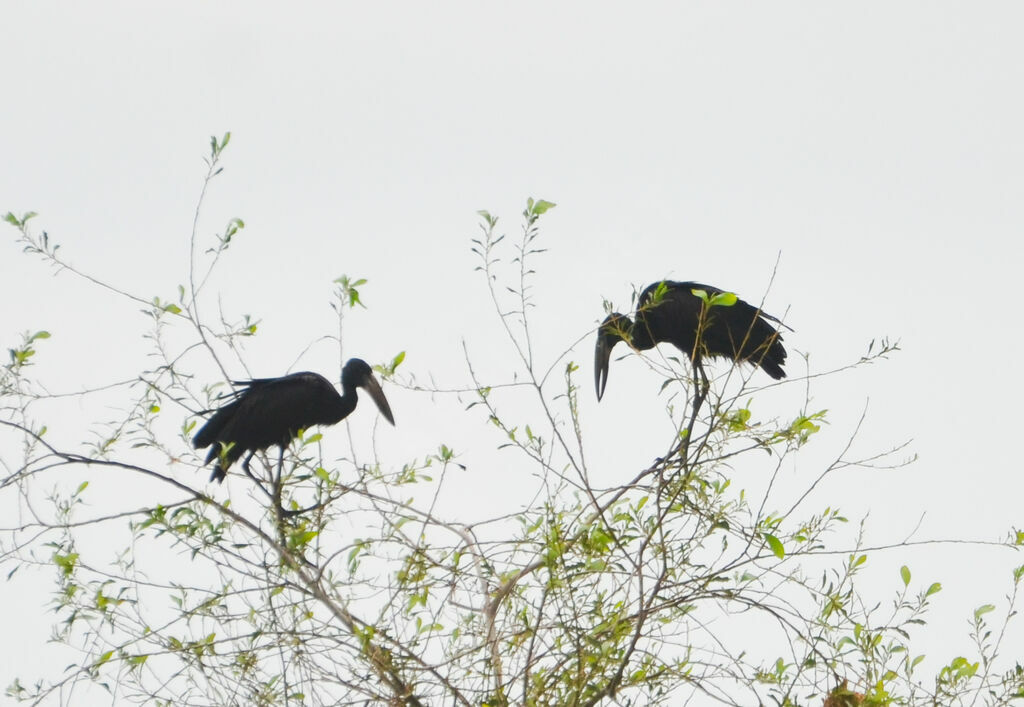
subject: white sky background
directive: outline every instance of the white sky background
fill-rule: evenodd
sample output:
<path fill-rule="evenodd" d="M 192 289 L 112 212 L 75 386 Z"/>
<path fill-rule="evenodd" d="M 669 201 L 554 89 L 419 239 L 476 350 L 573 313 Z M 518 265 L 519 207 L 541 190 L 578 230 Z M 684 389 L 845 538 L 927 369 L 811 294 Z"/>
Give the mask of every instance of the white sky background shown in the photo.
<path fill-rule="evenodd" d="M 263 321 L 247 352 L 255 375 L 283 374 L 310 341 L 334 331 L 330 282 L 342 273 L 365 278 L 368 310 L 349 317 L 344 352 L 379 363 L 406 349 L 405 372 L 455 385 L 467 380 L 459 341 L 464 337 L 487 379 L 509 379 L 513 368 L 469 247 L 481 208 L 497 213 L 511 238 L 528 195 L 559 203 L 541 220 L 544 254 L 537 262 L 535 336 L 540 360 L 550 361 L 600 321 L 602 296 L 627 311 L 631 290 L 664 277 L 701 280 L 758 302 L 781 261 L 765 307 L 789 321 L 790 375 L 802 375 L 801 351 L 817 372 L 854 360 L 881 335 L 901 339 L 903 350 L 889 362 L 819 384 L 814 401 L 834 414 L 821 445 L 835 452 L 870 397 L 864 452 L 912 439 L 920 461 L 898 472 L 850 471 L 827 488 L 855 519 L 869 511 L 874 541 L 900 539 L 922 522 L 916 537 L 1000 538 L 1021 516 L 1022 478 L 1015 420 L 1021 389 L 1014 358 L 1023 343 L 1017 301 L 1024 221 L 1024 6 L 1014 2 L 952 3 L 668 3 L 626 8 L 621 3 L 387 4 L 173 3 L 173 10 L 136 3 L 1 3 L 0 212 L 31 210 L 74 265 L 142 296 L 171 298 L 186 275 L 190 227 L 211 133 L 233 132 L 221 174 L 207 198 L 201 232 L 207 237 L 235 215 L 246 220 L 217 283 L 226 309 L 253 313 Z M 21 330 L 48 329 L 54 338 L 39 345 L 40 369 L 57 390 L 73 390 L 125 377 L 146 365 L 138 310 L 18 252 L 14 228 L 0 228 L 0 345 L 13 346 Z M 598 407 L 592 391 L 592 336 L 571 355 L 580 364 L 584 424 L 606 483 L 626 478 L 660 454 L 669 433 L 658 379 L 636 360 L 613 362 L 606 400 Z M 973 606 L 1002 599 L 1019 556 L 944 548 L 891 557 L 877 598 L 887 601 L 905 561 L 918 581 L 944 583 L 931 615 L 938 639 L 920 647 L 948 658 L 966 650 L 966 619 Z M 388 387 L 398 427 L 378 430 L 377 446 L 397 463 L 448 444 L 464 455 L 467 497 L 489 493 L 515 469 L 486 462 L 497 440 L 477 418 L 435 415 L 426 396 Z M 0 583 L 0 626 L 26 625 L 24 639 L 0 641 L 0 663 L 30 677 L 48 634 L 47 597 L 30 583 Z M 320 344 L 297 365 L 337 377 L 336 349 Z M 73 441 L 82 427 L 52 431 Z"/>

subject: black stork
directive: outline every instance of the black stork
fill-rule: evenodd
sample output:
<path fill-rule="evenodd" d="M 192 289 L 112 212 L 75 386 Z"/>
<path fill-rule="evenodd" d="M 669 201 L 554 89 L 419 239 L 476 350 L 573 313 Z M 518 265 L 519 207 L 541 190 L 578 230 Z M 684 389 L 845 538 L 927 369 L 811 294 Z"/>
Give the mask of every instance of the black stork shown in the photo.
<path fill-rule="evenodd" d="M 701 364 L 704 357 L 723 357 L 760 366 L 772 379 L 781 379 L 786 375 L 782 367 L 787 357 L 780 333 L 770 322 L 785 326 L 781 321 L 740 299 L 733 296 L 718 288 L 694 282 L 661 281 L 648 286 L 639 297 L 635 320 L 618 313 L 611 313 L 599 327 L 595 355 L 595 383 L 598 400 L 602 398 L 607 381 L 611 351 L 619 341 L 626 341 L 634 350 L 648 350 L 660 343 L 670 343 L 688 356 L 695 370 L 702 377 L 703 390 L 699 400 L 706 394 L 708 380 Z M 721 304 L 711 306 L 718 295 Z M 706 300 L 694 291 L 705 293 Z"/>
<path fill-rule="evenodd" d="M 197 449 L 211 447 L 204 463 L 216 462 L 210 479 L 222 482 L 226 476 L 228 468 L 246 452 L 243 468 L 250 477 L 249 463 L 256 452 L 275 445 L 280 447 L 279 467 L 283 460 L 284 450 L 301 430 L 317 425 L 333 425 L 345 418 L 356 408 L 358 387 L 365 389 L 388 422 L 394 425 L 393 416 L 384 394 L 369 365 L 361 359 L 352 358 L 344 366 L 341 377 L 342 394 L 323 376 L 310 372 L 301 372 L 280 377 L 233 382 L 241 388 L 233 393 L 233 401 L 217 410 L 193 438 L 193 446 Z"/>

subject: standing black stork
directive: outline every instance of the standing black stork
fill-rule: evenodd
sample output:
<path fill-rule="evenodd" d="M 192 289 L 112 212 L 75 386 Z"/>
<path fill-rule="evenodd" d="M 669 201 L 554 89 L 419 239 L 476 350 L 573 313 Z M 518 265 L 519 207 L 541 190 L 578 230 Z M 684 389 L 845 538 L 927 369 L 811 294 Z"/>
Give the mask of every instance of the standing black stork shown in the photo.
<path fill-rule="evenodd" d="M 243 468 L 251 478 L 249 464 L 256 451 L 275 445 L 280 446 L 279 473 L 285 449 L 301 430 L 317 425 L 333 425 L 345 418 L 356 408 L 358 387 L 364 388 L 388 422 L 394 425 L 394 419 L 384 394 L 369 365 L 361 359 L 353 358 L 343 368 L 341 379 L 342 394 L 323 376 L 310 372 L 301 372 L 280 377 L 234 382 L 242 388 L 234 392 L 234 400 L 218 410 L 195 435 L 192 445 L 197 449 L 212 446 L 204 463 L 216 460 L 211 478 L 221 483 L 226 476 L 228 468 L 246 452 Z"/>
<path fill-rule="evenodd" d="M 611 313 L 599 327 L 595 355 L 595 383 L 598 400 L 602 397 L 607 381 L 611 352 L 617 342 L 626 341 L 634 350 L 649 350 L 659 343 L 670 343 L 687 355 L 702 380 L 702 390 L 697 399 L 702 402 L 707 390 L 708 380 L 701 363 L 704 357 L 725 357 L 740 362 L 748 362 L 760 367 L 775 380 L 786 376 L 782 367 L 787 356 L 780 333 L 769 321 L 785 326 L 776 318 L 718 288 L 694 282 L 663 281 L 649 286 L 640 294 L 635 320 L 618 313 Z M 710 306 L 719 294 L 721 304 Z M 707 299 L 701 298 L 695 291 L 703 291 Z"/>

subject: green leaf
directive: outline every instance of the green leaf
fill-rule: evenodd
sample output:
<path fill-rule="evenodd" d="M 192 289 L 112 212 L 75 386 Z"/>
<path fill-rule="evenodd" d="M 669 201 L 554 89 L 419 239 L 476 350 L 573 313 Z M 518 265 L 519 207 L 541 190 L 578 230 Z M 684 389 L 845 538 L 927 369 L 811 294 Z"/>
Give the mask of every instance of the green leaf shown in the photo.
<path fill-rule="evenodd" d="M 908 567 L 905 565 L 901 567 L 900 572 L 902 580 L 905 586 L 909 585 L 911 578 L 911 573 Z"/>
<path fill-rule="evenodd" d="M 995 610 L 995 606 L 991 604 L 986 604 L 977 608 L 974 612 L 974 616 L 975 622 L 979 622 L 983 615 Z"/>
<path fill-rule="evenodd" d="M 936 582 L 931 584 L 925 594 L 926 597 L 934 594 L 942 590 L 941 583 Z"/>
<path fill-rule="evenodd" d="M 725 420 L 730 431 L 739 432 L 746 430 L 748 427 L 748 423 L 751 417 L 751 410 L 744 408 L 736 411 Z"/>
<path fill-rule="evenodd" d="M 495 226 L 498 221 L 498 218 L 492 215 L 489 211 L 485 210 L 478 210 L 477 213 L 488 225 L 491 229 Z"/>
<path fill-rule="evenodd" d="M 71 575 L 75 567 L 79 554 L 75 553 L 63 554 L 55 553 L 53 557 L 54 562 L 61 570 L 64 576 L 67 577 Z"/>
<path fill-rule="evenodd" d="M 785 556 L 785 551 L 782 542 L 775 536 L 768 533 L 764 533 L 764 537 L 774 555 L 779 559 L 783 559 Z"/>
<path fill-rule="evenodd" d="M 557 205 L 554 203 L 541 199 L 532 203 L 530 210 L 534 215 L 539 216 Z"/>
<path fill-rule="evenodd" d="M 709 306 L 722 306 L 727 307 L 732 306 L 739 300 L 735 294 L 728 292 L 722 292 L 715 295 L 710 299 Z"/>
<path fill-rule="evenodd" d="M 339 295 L 341 299 L 341 304 L 353 309 L 357 305 L 365 307 L 361 299 L 360 294 L 357 288 L 366 284 L 367 280 L 364 277 L 353 281 L 346 274 L 334 279 L 334 283 L 339 285 Z"/>
<path fill-rule="evenodd" d="M 126 661 L 129 665 L 134 667 L 143 665 L 148 659 L 148 655 L 138 655 L 136 656 L 130 656 L 126 658 Z"/>
<path fill-rule="evenodd" d="M 709 298 L 708 294 L 705 290 L 701 289 L 691 289 L 692 294 L 702 300 L 705 304 L 709 304 Z"/>
<path fill-rule="evenodd" d="M 305 546 L 306 545 L 319 534 L 317 530 L 297 530 L 288 536 L 288 545 L 290 549 L 297 549 Z"/>
<path fill-rule="evenodd" d="M 389 378 L 393 376 L 397 367 L 403 362 L 406 356 L 406 351 L 401 351 L 395 356 L 389 364 L 383 365 L 376 365 L 372 368 L 378 373 L 385 378 Z"/>
<path fill-rule="evenodd" d="M 13 212 L 8 212 L 4 217 L 7 222 L 17 227 L 21 228 L 31 219 L 37 216 L 37 212 L 30 211 L 24 213 L 20 219 L 13 214 Z"/>

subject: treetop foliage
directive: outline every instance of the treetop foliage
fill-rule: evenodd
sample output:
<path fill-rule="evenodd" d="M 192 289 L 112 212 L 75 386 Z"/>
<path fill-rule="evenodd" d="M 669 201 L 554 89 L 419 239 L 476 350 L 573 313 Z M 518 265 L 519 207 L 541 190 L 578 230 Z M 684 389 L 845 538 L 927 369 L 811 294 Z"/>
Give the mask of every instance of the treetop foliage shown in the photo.
<path fill-rule="evenodd" d="M 0 562 L 10 584 L 41 577 L 50 582 L 53 637 L 73 659 L 44 676 L 12 676 L 6 695 L 30 703 L 75 703 L 77 695 L 103 690 L 115 701 L 176 705 L 633 705 L 666 704 L 860 705 L 1005 704 L 1024 697 L 1024 667 L 1002 651 L 1013 624 L 1024 566 L 1009 575 L 1003 600 L 982 602 L 968 619 L 968 651 L 919 646 L 914 633 L 934 615 L 941 583 L 912 573 L 914 547 L 944 540 L 864 546 L 865 521 L 850 522 L 837 499 L 821 503 L 821 482 L 841 470 L 906 464 L 904 445 L 864 455 L 854 452 L 857 431 L 828 430 L 829 411 L 811 402 L 813 380 L 887 358 L 899 348 L 886 340 L 839 370 L 768 383 L 751 368 L 717 365 L 707 400 L 695 402 L 696 383 L 687 362 L 653 352 L 640 358 L 665 379 L 661 400 L 675 428 L 645 467 L 616 469 L 614 486 L 595 484 L 607 467 L 580 408 L 580 378 L 594 330 L 549 361 L 536 356 L 534 320 L 545 315 L 531 288 L 544 275 L 542 219 L 556 204 L 530 198 L 515 236 L 505 237 L 497 217 L 483 210 L 472 246 L 481 283 L 519 368 L 512 379 L 486 380 L 467 352 L 465 382 L 450 387 L 426 382 L 428 363 L 407 361 L 404 350 L 373 364 L 385 383 L 415 395 L 453 401 L 464 418 L 487 426 L 474 442 L 501 458 L 533 500 L 525 504 L 460 497 L 464 453 L 443 439 L 400 464 L 384 462 L 370 439 L 326 429 L 303 430 L 277 470 L 276 453 L 257 455 L 253 480 L 236 474 L 229 497 L 206 482 L 202 459 L 189 444 L 197 426 L 247 370 L 247 346 L 291 346 L 260 340 L 260 314 L 220 311 L 212 277 L 246 224 L 234 217 L 213 237 L 203 237 L 201 208 L 209 183 L 221 177 L 230 134 L 212 139 L 202 191 L 189 241 L 190 266 L 173 298 L 130 293 L 78 269 L 29 212 L 5 215 L 27 256 L 141 306 L 151 363 L 128 379 L 69 395 L 54 392 L 33 366 L 60 337 L 43 330 L 23 333 L 0 371 L 0 490 L 12 509 L 0 535 Z M 344 274 L 333 283 L 339 370 L 345 321 L 372 311 L 372 281 Z M 882 601 L 861 581 L 872 558 L 881 555 L 903 562 Z M 794 485 L 784 472 L 810 444 L 830 449 L 831 461 Z M 780 384 L 802 392 L 797 405 L 778 413 L 765 398 Z M 707 308 L 733 306 L 736 295 L 702 293 Z M 1024 534 L 1013 529 L 1005 540 L 970 546 L 1017 548 Z M 62 406 L 93 410 L 92 401 L 105 413 L 84 423 Z M 623 413 L 619 438 L 628 441 L 639 418 Z M 76 446 L 54 442 L 56 428 L 81 440 Z M 280 505 L 257 491 L 273 487 Z"/>

